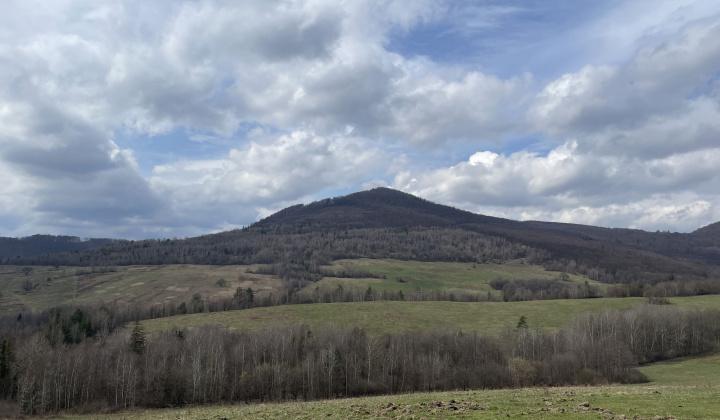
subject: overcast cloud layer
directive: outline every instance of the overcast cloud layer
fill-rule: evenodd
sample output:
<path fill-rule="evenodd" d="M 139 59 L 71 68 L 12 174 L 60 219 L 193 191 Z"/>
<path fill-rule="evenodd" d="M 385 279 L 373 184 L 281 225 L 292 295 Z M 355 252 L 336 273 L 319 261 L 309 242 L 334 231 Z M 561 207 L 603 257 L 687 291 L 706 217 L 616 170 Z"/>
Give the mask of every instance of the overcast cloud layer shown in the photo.
<path fill-rule="evenodd" d="M 8 0 L 0 19 L 0 236 L 22 236 L 37 233 L 130 238 L 188 236 L 244 226 L 288 205 L 385 185 L 441 203 L 502 217 L 689 232 L 720 218 L 720 1 L 614 1 L 590 6 L 581 2 L 381 0 L 112 1 L 68 0 L 40 1 Z"/>

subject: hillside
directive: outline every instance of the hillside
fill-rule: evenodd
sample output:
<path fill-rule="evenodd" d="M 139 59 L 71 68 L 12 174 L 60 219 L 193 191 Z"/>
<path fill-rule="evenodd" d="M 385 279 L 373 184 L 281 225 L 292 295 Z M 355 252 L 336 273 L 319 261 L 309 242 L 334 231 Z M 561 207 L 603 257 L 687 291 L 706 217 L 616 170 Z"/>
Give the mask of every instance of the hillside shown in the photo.
<path fill-rule="evenodd" d="M 632 250 L 648 251 L 673 258 L 688 258 L 720 265 L 720 222 L 698 230 L 692 233 L 648 232 L 636 229 L 610 228 L 574 224 L 530 221 L 522 222 L 495 217 L 480 215 L 427 201 L 409 194 L 387 188 L 377 188 L 372 190 L 324 200 L 305 205 L 293 206 L 278 212 L 256 223 L 257 227 L 292 226 L 306 230 L 312 225 L 323 229 L 342 228 L 410 227 L 414 226 L 461 227 L 487 234 L 498 235 L 534 245 L 552 249 L 556 255 L 569 254 L 574 258 L 580 255 L 580 250 L 589 250 L 597 254 L 595 245 L 586 242 L 599 241 L 604 243 L 599 247 L 623 245 Z M 574 249 L 559 250 L 557 245 L 569 246 Z M 642 257 L 647 257 L 646 253 L 636 253 Z"/>
<path fill-rule="evenodd" d="M 521 316 L 526 316 L 530 327 L 542 330 L 553 330 L 566 326 L 570 321 L 587 312 L 600 312 L 605 309 L 623 310 L 642 305 L 647 301 L 643 298 L 603 298 L 599 299 L 577 299 L 546 301 L 469 303 L 463 302 L 412 302 L 382 301 L 279 306 L 236 311 L 182 315 L 142 321 L 147 331 L 171 331 L 178 328 L 195 328 L 207 325 L 220 325 L 242 331 L 261 331 L 267 329 L 278 329 L 292 325 L 306 324 L 312 327 L 338 325 L 363 328 L 368 334 L 375 335 L 411 331 L 454 331 L 477 332 L 482 334 L 497 335 L 505 328 L 514 328 Z M 673 306 L 691 309 L 717 309 L 720 305 L 720 295 L 670 298 Z"/>
<path fill-rule="evenodd" d="M 193 295 L 200 294 L 204 300 L 211 301 L 232 297 L 237 287 L 251 287 L 259 297 L 272 293 L 282 293 L 281 281 L 275 276 L 246 273 L 252 266 L 164 265 L 150 266 L 130 266 L 112 267 L 111 271 L 93 272 L 88 269 L 67 266 L 33 267 L 32 271 L 26 274 L 21 266 L 0 266 L 0 316 L 33 313 L 38 313 L 59 305 L 90 305 L 101 302 L 113 302 L 145 306 L 163 304 L 177 305 L 182 302 L 190 302 Z"/>
<path fill-rule="evenodd" d="M 258 300 L 271 294 L 283 296 L 281 280 L 276 276 L 258 273 L 263 267 L 255 265 L 136 265 L 111 267 L 94 271 L 84 268 L 61 266 L 35 266 L 27 273 L 24 266 L 0 266 L 0 316 L 31 312 L 37 313 L 55 306 L 75 304 L 88 305 L 99 302 L 114 302 L 144 306 L 165 304 L 178 306 L 181 302 L 190 302 L 194 294 L 200 294 L 205 301 L 212 302 L 232 297 L 237 288 L 252 288 Z M 333 265 L 324 267 L 327 277 L 307 286 L 305 291 L 311 292 L 316 288 L 335 291 L 340 284 L 348 291 L 358 289 L 362 294 L 369 286 L 378 291 L 402 291 L 409 293 L 418 290 L 429 292 L 435 291 L 480 293 L 483 297 L 490 292 L 496 300 L 503 300 L 501 291 L 492 289 L 489 283 L 492 279 L 525 280 L 547 280 L 559 278 L 562 273 L 544 270 L 541 266 L 525 264 L 520 261 L 498 264 L 489 263 L 477 265 L 470 263 L 355 259 L 337 261 Z M 586 280 L 578 276 L 570 276 L 564 285 L 581 284 Z M 342 272 L 361 273 L 372 277 L 335 277 Z M 595 286 L 606 286 L 590 281 Z M 402 276 L 402 283 L 396 280 Z"/>
<path fill-rule="evenodd" d="M 254 227 L 292 226 L 297 229 L 306 226 L 325 229 L 339 229 L 425 226 L 426 227 L 447 227 L 468 224 L 485 224 L 503 226 L 521 226 L 520 222 L 477 214 L 434 203 L 412 195 L 388 188 L 377 188 L 340 197 L 330 198 L 309 204 L 292 206 L 278 212 L 254 224 Z"/>
<path fill-rule="evenodd" d="M 272 274 L 285 279 L 287 288 L 299 288 L 322 277 L 319 267 L 338 259 L 357 258 L 385 258 L 424 261 L 504 262 L 521 258 L 549 269 L 583 275 L 604 283 L 659 282 L 678 278 L 697 279 L 720 276 L 720 234 L 713 225 L 688 234 L 620 229 L 546 222 L 522 222 L 480 215 L 438 204 L 386 187 L 284 209 L 244 229 L 180 240 L 116 241 L 97 249 L 14 259 L 15 265 L 72 265 L 87 266 L 187 264 L 273 264 Z"/>

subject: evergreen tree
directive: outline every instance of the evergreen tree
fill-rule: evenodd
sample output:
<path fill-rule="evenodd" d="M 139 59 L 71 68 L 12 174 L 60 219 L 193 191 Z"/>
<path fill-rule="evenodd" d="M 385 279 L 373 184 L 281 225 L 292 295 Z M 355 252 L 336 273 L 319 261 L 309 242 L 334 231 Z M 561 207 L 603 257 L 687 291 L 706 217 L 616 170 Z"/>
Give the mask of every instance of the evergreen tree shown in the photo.
<path fill-rule="evenodd" d="M 526 329 L 529 327 L 527 323 L 527 319 L 526 316 L 521 316 L 516 326 L 516 329 Z"/>
<path fill-rule="evenodd" d="M 131 351 L 137 354 L 143 354 L 145 350 L 146 339 L 146 335 L 142 326 L 137 320 L 134 324 L 131 334 L 129 343 Z"/>

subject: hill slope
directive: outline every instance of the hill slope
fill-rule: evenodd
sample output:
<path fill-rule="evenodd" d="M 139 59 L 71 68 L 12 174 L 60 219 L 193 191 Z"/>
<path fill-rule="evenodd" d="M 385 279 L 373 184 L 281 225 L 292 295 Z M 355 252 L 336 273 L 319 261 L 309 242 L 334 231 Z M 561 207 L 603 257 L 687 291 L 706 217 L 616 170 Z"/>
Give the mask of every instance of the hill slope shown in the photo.
<path fill-rule="evenodd" d="M 410 331 L 446 331 L 461 330 L 467 332 L 476 331 L 483 334 L 497 335 L 505 328 L 514 328 L 521 316 L 526 316 L 531 329 L 554 330 L 565 326 L 579 315 L 588 312 L 600 312 L 606 309 L 623 310 L 642 305 L 646 302 L 646 298 L 603 298 L 599 299 L 578 299 L 512 302 L 456 302 L 440 301 L 436 302 L 382 301 L 275 306 L 234 311 L 192 314 L 146 320 L 142 322 L 148 332 L 173 330 L 177 328 L 192 328 L 217 324 L 237 330 L 256 331 L 305 324 L 310 326 L 331 325 L 359 326 L 372 335 Z M 720 305 L 720 296 L 716 295 L 670 298 L 671 304 L 690 309 L 717 309 Z"/>
<path fill-rule="evenodd" d="M 581 274 L 602 282 L 656 282 L 676 278 L 703 278 L 720 276 L 720 229 L 710 226 L 688 234 L 605 228 L 580 225 L 531 221 L 525 222 L 480 215 L 431 202 L 387 187 L 370 190 L 284 209 L 244 229 L 180 240 L 118 241 L 96 250 L 14 260 L 14 264 L 65 265 L 203 264 L 276 264 L 271 273 L 293 281 L 292 288 L 304 282 L 317 280 L 318 266 L 343 258 L 391 258 L 404 260 L 501 262 L 521 258 L 554 270 Z"/>
<path fill-rule="evenodd" d="M 716 265 L 720 265 L 720 222 L 692 233 L 648 232 L 635 229 L 608 228 L 575 224 L 529 221 L 523 222 L 481 215 L 438 204 L 398 191 L 386 188 L 377 188 L 372 190 L 308 204 L 290 207 L 256 223 L 254 227 L 280 227 L 286 232 L 318 229 L 376 227 L 411 227 L 415 226 L 456 227 L 488 235 L 498 236 L 549 251 L 554 258 L 570 259 L 589 266 L 600 266 L 609 271 L 623 270 L 633 267 L 645 272 L 661 272 L 678 274 L 713 275 L 717 273 Z"/>
<path fill-rule="evenodd" d="M 549 246 L 558 251 L 552 244 L 568 245 L 585 249 L 593 249 L 598 247 L 581 243 L 589 241 L 601 241 L 613 246 L 622 245 L 635 249 L 677 258 L 695 259 L 716 265 L 720 264 L 720 222 L 707 226 L 692 233 L 648 232 L 636 229 L 612 228 L 562 223 L 529 221 L 523 222 L 481 215 L 438 204 L 390 188 L 377 188 L 367 191 L 323 200 L 306 205 L 296 205 L 280 211 L 258 222 L 254 226 L 264 227 L 277 226 L 321 226 L 325 228 L 362 228 L 426 226 L 445 227 L 461 227 L 488 234 L 499 235 L 545 247 Z M 577 258 L 576 252 L 571 258 Z"/>

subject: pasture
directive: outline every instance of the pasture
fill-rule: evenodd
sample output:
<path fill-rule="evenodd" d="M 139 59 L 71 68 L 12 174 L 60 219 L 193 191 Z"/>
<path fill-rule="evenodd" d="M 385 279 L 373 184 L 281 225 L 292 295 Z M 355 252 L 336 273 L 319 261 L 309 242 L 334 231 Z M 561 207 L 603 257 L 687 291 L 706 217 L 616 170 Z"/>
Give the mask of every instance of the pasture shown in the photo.
<path fill-rule="evenodd" d="M 553 300 L 518 302 L 450 302 L 446 301 L 430 302 L 384 301 L 295 305 L 289 305 L 233 311 L 185 315 L 142 321 L 148 332 L 186 327 L 193 328 L 207 324 L 219 324 L 233 329 L 255 331 L 291 324 L 324 325 L 346 325 L 363 327 L 369 334 L 378 335 L 385 333 L 403 331 L 452 330 L 473 331 L 492 335 L 499 333 L 503 328 L 515 326 L 521 316 L 526 316 L 530 328 L 552 329 L 564 326 L 571 319 L 587 311 L 598 312 L 608 308 L 621 310 L 645 303 L 645 298 L 603 298 L 597 299 Z M 670 298 L 672 303 L 683 307 L 701 309 L 713 308 L 720 309 L 720 295 Z"/>
<path fill-rule="evenodd" d="M 249 267 L 252 271 L 253 266 L 170 265 L 153 266 L 118 266 L 115 272 L 77 274 L 90 270 L 82 267 L 56 267 L 35 266 L 27 276 L 19 266 L 0 266 L 0 314 L 10 315 L 28 311 L 37 312 L 59 305 L 76 304 L 88 304 L 117 301 L 126 303 L 155 304 L 166 302 L 177 303 L 190 300 L 195 293 L 199 293 L 206 301 L 232 296 L 237 287 L 252 287 L 259 296 L 268 293 L 281 293 L 281 281 L 275 276 L 246 273 Z M 28 281 L 32 290 L 27 290 L 22 286 Z"/>

